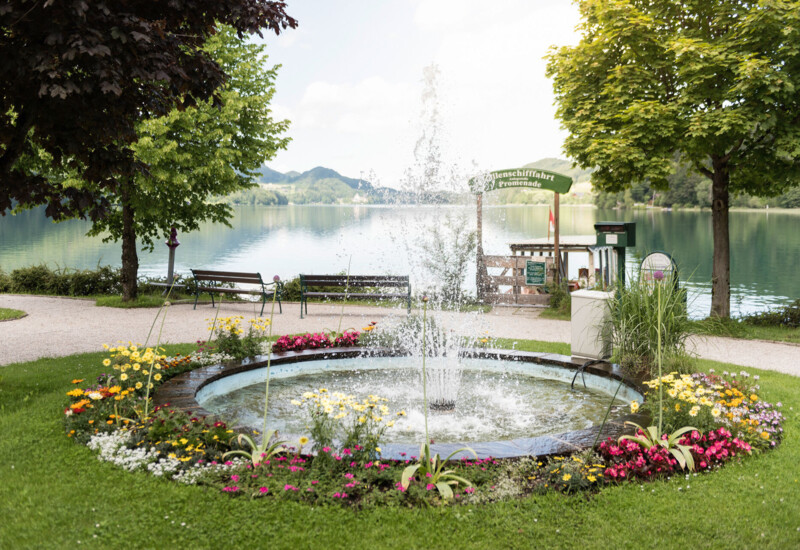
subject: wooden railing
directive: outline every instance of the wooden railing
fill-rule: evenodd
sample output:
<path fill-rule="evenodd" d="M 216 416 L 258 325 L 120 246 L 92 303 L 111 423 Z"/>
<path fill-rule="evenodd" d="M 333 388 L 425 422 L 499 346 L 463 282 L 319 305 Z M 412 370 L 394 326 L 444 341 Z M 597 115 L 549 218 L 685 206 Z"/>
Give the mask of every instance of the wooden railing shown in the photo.
<path fill-rule="evenodd" d="M 526 285 L 525 269 L 528 261 L 534 261 L 545 262 L 546 283 L 552 283 L 554 279 L 554 258 L 542 256 L 482 256 L 483 264 L 486 268 L 487 273 L 483 282 L 481 296 L 482 300 L 486 303 L 493 304 L 545 305 L 549 303 L 549 295 L 545 293 L 543 285 Z M 501 271 L 492 275 L 490 270 Z"/>

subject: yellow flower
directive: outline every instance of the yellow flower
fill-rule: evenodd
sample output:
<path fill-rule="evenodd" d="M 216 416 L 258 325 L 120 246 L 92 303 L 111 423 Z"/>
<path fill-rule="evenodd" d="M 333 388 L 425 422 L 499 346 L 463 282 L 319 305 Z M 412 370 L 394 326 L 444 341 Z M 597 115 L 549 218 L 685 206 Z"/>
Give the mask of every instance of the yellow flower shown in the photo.
<path fill-rule="evenodd" d="M 73 379 L 71 383 L 74 384 L 78 384 L 84 381 L 84 379 Z"/>
<path fill-rule="evenodd" d="M 695 417 L 699 413 L 700 407 L 696 406 L 693 406 L 689 412 L 690 416 Z"/>
<path fill-rule="evenodd" d="M 713 408 L 711 412 L 711 413 L 714 417 L 718 417 L 721 413 L 721 411 L 717 408 Z"/>
<path fill-rule="evenodd" d="M 676 403 L 675 406 L 675 411 L 677 412 L 681 410 L 680 404 L 678 403 Z"/>
<path fill-rule="evenodd" d="M 120 376 L 120 380 L 125 381 L 128 379 L 128 374 L 126 373 L 122 373 Z"/>
<path fill-rule="evenodd" d="M 309 442 L 309 438 L 304 436 L 299 438 L 299 443 L 301 446 L 305 446 Z"/>
<path fill-rule="evenodd" d="M 767 440 L 770 438 L 770 434 L 768 432 L 764 431 L 763 430 L 760 434 L 760 437 L 763 439 Z"/>
<path fill-rule="evenodd" d="M 630 409 L 632 413 L 636 413 L 639 409 L 639 403 L 635 401 L 632 401 L 630 404 Z"/>
<path fill-rule="evenodd" d="M 108 366 L 110 366 L 111 362 L 111 360 L 107 358 L 103 360 L 102 364 L 107 367 Z"/>
<path fill-rule="evenodd" d="M 361 424 L 365 423 L 366 422 L 366 418 L 363 416 L 362 416 L 358 418 L 358 422 Z"/>
<path fill-rule="evenodd" d="M 77 388 L 73 390 L 70 390 L 72 391 L 65 393 L 69 396 L 76 397 L 83 395 L 83 390 Z"/>
<path fill-rule="evenodd" d="M 142 382 L 138 382 L 135 384 L 135 388 L 137 389 L 141 389 L 142 387 Z"/>
<path fill-rule="evenodd" d="M 562 478 L 563 481 L 569 481 L 571 479 L 571 475 L 569 474 L 564 474 Z"/>
<path fill-rule="evenodd" d="M 755 394 L 751 394 L 750 396 L 750 400 L 753 402 L 757 401 L 758 400 L 758 396 Z"/>
<path fill-rule="evenodd" d="M 595 482 L 597 478 L 593 475 L 589 475 L 588 477 L 587 475 L 587 480 L 592 483 L 594 483 Z"/>
<path fill-rule="evenodd" d="M 375 450 L 377 453 L 381 453 L 382 451 L 380 447 L 376 447 Z"/>
<path fill-rule="evenodd" d="M 162 376 L 160 373 L 158 373 L 154 375 L 153 378 L 154 379 L 157 381 L 161 380 Z"/>

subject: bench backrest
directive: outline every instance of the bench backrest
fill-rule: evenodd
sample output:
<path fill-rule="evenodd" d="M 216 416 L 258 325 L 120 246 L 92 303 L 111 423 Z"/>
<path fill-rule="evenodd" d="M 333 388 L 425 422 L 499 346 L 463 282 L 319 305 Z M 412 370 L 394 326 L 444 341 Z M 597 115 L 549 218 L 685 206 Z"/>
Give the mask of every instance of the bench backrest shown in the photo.
<path fill-rule="evenodd" d="M 409 286 L 409 276 L 383 276 L 361 275 L 350 275 L 349 277 L 345 275 L 312 275 L 300 274 L 301 284 L 306 287 L 311 286 L 345 286 L 362 288 L 365 287 L 405 287 Z"/>
<path fill-rule="evenodd" d="M 193 277 L 198 281 L 207 281 L 222 282 L 239 283 L 264 285 L 260 273 L 232 272 L 201 270 L 192 269 Z"/>

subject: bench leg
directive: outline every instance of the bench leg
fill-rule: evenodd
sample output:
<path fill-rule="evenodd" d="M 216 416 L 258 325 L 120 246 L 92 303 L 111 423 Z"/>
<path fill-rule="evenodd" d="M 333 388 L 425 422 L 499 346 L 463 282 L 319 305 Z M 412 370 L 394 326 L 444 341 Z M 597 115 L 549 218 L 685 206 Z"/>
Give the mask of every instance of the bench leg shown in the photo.
<path fill-rule="evenodd" d="M 212 308 L 215 307 L 215 302 L 214 293 L 212 292 L 208 293 L 210 294 L 212 301 Z"/>
<path fill-rule="evenodd" d="M 266 294 L 262 294 L 262 306 L 261 311 L 259 315 L 259 317 L 263 317 L 263 313 L 266 301 Z"/>
<path fill-rule="evenodd" d="M 195 300 L 193 309 L 197 309 L 196 308 L 198 302 L 199 296 L 199 292 L 198 290 L 195 294 Z"/>
<path fill-rule="evenodd" d="M 301 314 L 300 318 L 303 319 L 303 305 L 304 301 L 302 295 L 301 297 L 300 304 Z M 306 308 L 306 312 L 307 314 L 307 310 Z"/>
<path fill-rule="evenodd" d="M 282 313 L 282 306 L 280 297 L 278 297 L 277 300 L 279 307 L 279 313 L 283 314 Z"/>

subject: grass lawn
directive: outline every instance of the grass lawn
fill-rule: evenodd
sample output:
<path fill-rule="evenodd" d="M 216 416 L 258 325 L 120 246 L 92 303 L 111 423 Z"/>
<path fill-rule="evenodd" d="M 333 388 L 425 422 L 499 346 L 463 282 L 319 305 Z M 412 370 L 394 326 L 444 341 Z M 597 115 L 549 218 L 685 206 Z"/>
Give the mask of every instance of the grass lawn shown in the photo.
<path fill-rule="evenodd" d="M 793 328 L 782 326 L 763 326 L 753 325 L 737 319 L 720 319 L 708 318 L 706 319 L 692 322 L 692 330 L 698 334 L 744 339 L 775 341 L 794 343 L 800 343 L 800 328 Z"/>
<path fill-rule="evenodd" d="M 20 310 L 5 308 L 0 308 L 0 321 L 6 321 L 18 319 L 25 316 L 26 312 Z"/>
<path fill-rule="evenodd" d="M 760 374 L 765 399 L 784 402 L 786 439 L 778 449 L 731 464 L 714 473 L 640 485 L 632 484 L 606 488 L 596 495 L 567 496 L 554 493 L 483 506 L 456 506 L 422 509 L 383 508 L 356 510 L 234 498 L 202 487 L 184 486 L 138 472 L 131 474 L 109 463 L 100 463 L 89 449 L 74 443 L 64 435 L 61 414 L 73 378 L 92 378 L 104 371 L 101 352 L 0 366 L 0 548 L 63 548 L 81 546 L 104 548 L 352 548 L 573 548 L 800 548 L 800 418 L 800 378 L 748 368 L 751 374 Z M 517 349 L 568 353 L 568 345 L 518 341 Z M 701 360 L 701 369 L 738 370 L 742 368 Z M 192 351 L 193 345 L 168 347 L 169 353 Z"/>

